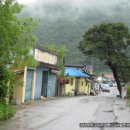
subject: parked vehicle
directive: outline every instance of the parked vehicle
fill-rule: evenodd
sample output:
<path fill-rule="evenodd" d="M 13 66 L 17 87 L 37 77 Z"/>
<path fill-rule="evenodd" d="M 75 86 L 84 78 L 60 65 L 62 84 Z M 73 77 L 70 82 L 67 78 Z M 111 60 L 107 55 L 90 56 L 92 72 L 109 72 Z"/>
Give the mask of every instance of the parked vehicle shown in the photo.
<path fill-rule="evenodd" d="M 117 86 L 116 82 L 113 82 L 113 87 L 117 87 Z"/>
<path fill-rule="evenodd" d="M 109 83 L 109 87 L 113 87 L 113 85 L 112 81 L 109 81 L 108 85 Z"/>
<path fill-rule="evenodd" d="M 105 92 L 110 92 L 110 88 L 108 83 L 101 83 L 102 91 Z"/>

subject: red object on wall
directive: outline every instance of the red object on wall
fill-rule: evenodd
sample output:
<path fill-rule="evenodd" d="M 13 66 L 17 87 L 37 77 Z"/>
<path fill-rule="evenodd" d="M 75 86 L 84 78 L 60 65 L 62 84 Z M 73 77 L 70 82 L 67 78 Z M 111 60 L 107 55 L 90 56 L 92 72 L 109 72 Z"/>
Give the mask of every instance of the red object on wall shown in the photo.
<path fill-rule="evenodd" d="M 68 78 L 64 77 L 59 77 L 58 80 L 60 84 L 69 84 L 70 82 L 70 80 Z"/>

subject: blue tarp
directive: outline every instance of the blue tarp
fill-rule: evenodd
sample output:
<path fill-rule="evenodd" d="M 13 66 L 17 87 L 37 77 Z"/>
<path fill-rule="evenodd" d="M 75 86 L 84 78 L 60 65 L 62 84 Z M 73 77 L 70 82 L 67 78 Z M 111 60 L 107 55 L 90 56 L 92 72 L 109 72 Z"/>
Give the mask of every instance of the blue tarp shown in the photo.
<path fill-rule="evenodd" d="M 76 68 L 72 68 L 66 67 L 65 70 L 65 75 L 68 76 L 81 77 L 91 77 L 89 75 L 85 74 L 78 69 Z"/>

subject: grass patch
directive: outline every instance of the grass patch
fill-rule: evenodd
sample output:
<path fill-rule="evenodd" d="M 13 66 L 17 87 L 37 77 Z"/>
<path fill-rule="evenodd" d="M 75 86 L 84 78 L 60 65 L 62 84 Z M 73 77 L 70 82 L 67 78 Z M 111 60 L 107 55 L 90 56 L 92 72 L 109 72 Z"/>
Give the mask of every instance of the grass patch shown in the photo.
<path fill-rule="evenodd" d="M 127 89 L 127 93 L 128 103 L 130 107 L 130 86 L 129 85 Z"/>
<path fill-rule="evenodd" d="M 129 100 L 130 98 L 130 86 L 128 86 L 127 92 L 127 96 Z"/>
<path fill-rule="evenodd" d="M 0 101 L 0 121 L 6 120 L 12 117 L 12 115 L 13 117 L 15 113 L 15 109 L 10 105 L 5 103 L 1 103 Z"/>

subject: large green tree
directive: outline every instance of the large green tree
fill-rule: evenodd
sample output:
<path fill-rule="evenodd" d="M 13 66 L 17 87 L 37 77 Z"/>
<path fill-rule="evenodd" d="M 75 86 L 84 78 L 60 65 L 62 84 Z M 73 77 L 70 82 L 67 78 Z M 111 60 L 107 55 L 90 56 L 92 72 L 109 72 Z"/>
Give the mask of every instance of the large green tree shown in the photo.
<path fill-rule="evenodd" d="M 33 33 L 35 24 L 34 20 L 30 17 L 26 18 L 20 18 L 18 15 L 22 10 L 24 6 L 20 4 L 19 4 L 13 0 L 0 0 L 0 65 L 2 65 L 10 67 L 10 68 L 15 66 L 16 67 L 17 67 L 24 64 L 25 65 L 32 61 L 30 60 L 31 56 L 29 55 L 30 51 L 30 50 L 34 45 L 35 41 L 36 43 L 36 38 Z"/>
<path fill-rule="evenodd" d="M 13 87 L 14 79 L 12 79 L 13 75 L 12 76 L 12 71 L 14 70 L 23 68 L 26 65 L 36 65 L 36 63 L 32 56 L 30 54 L 30 49 L 32 49 L 33 48 L 35 44 L 37 39 L 34 34 L 34 30 L 35 24 L 34 20 L 31 18 L 21 18 L 20 19 L 19 14 L 22 10 L 24 6 L 20 4 L 19 4 L 14 0 L 0 0 L 0 73 L 0 98 L 2 94 L 3 94 L 2 98 L 7 96 L 9 92 L 13 89 L 10 89 Z"/>
<path fill-rule="evenodd" d="M 96 25 L 95 25 L 87 31 L 83 37 L 83 40 L 80 42 L 79 47 L 79 48 L 85 55 L 99 58 L 102 61 L 107 65 L 109 66 L 113 73 L 113 75 L 117 84 L 117 87 L 121 97 L 121 82 L 126 80 L 126 76 L 127 78 L 129 74 L 129 72 L 128 72 L 124 74 L 124 70 L 128 70 L 129 66 L 129 58 L 127 54 L 125 52 L 127 51 L 124 51 L 128 48 L 130 41 L 130 33 L 128 27 L 126 26 L 122 23 L 102 23 L 104 24 Z M 123 76 L 125 75 L 125 77 Z"/>

